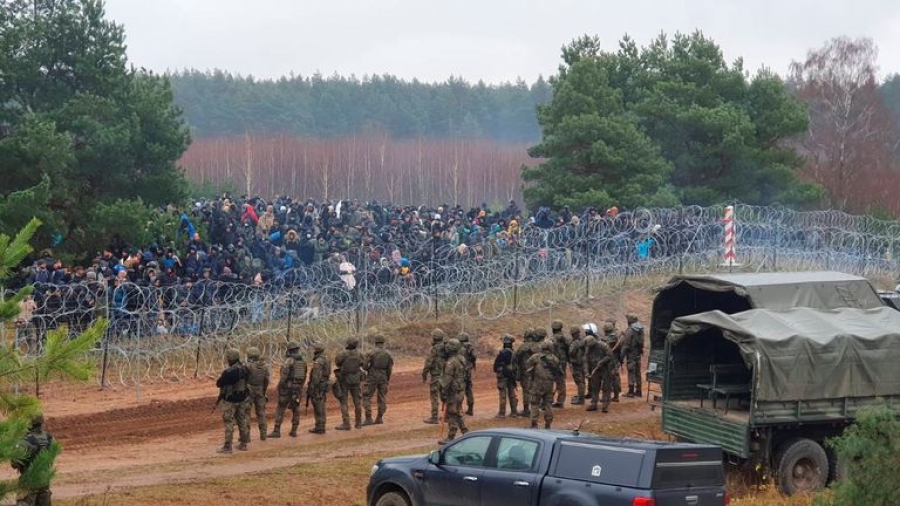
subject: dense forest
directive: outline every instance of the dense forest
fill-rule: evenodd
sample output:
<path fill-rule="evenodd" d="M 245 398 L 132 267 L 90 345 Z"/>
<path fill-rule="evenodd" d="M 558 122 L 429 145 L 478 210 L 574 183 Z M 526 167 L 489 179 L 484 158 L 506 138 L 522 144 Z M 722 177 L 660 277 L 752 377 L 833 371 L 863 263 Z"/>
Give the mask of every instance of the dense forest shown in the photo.
<path fill-rule="evenodd" d="M 407 81 L 389 75 L 356 77 L 312 75 L 284 77 L 275 81 L 254 79 L 221 71 L 203 72 L 193 70 L 169 75 L 177 103 L 183 108 L 194 137 L 210 137 L 249 133 L 290 134 L 303 137 L 335 137 L 373 130 L 387 130 L 396 138 L 452 138 L 488 139 L 504 142 L 535 142 L 541 138 L 535 115 L 536 105 L 550 101 L 552 92 L 550 84 L 542 78 L 531 84 L 521 81 L 499 85 L 475 84 L 453 77 L 442 83 L 424 83 L 417 80 Z"/>

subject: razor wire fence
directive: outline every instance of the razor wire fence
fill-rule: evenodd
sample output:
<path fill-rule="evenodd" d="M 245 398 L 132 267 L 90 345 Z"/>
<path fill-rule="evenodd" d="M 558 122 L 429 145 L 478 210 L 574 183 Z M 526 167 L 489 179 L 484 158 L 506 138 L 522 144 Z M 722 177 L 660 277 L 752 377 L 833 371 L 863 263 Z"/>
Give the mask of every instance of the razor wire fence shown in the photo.
<path fill-rule="evenodd" d="M 285 340 L 330 342 L 366 332 L 371 325 L 406 324 L 442 318 L 495 320 L 511 314 L 531 314 L 598 297 L 621 300 L 629 293 L 646 291 L 671 274 L 723 271 L 835 270 L 864 276 L 881 285 L 892 286 L 900 270 L 900 223 L 830 211 L 798 212 L 777 208 L 740 205 L 735 207 L 738 264 L 723 267 L 723 207 L 684 207 L 672 209 L 640 209 L 611 218 L 584 220 L 579 225 L 547 229 L 527 226 L 515 240 L 504 244 L 489 237 L 464 247 L 434 242 L 429 236 L 414 243 L 408 272 L 400 272 L 374 255 L 371 247 L 361 247 L 351 255 L 357 267 L 352 280 L 331 261 L 293 269 L 260 286 L 203 279 L 199 282 L 160 287 L 98 283 L 35 286 L 34 305 L 14 327 L 3 327 L 3 337 L 27 355 L 40 354 L 47 332 L 64 327 L 74 335 L 102 317 L 109 321 L 107 334 L 94 353 L 100 385 L 139 385 L 143 382 L 175 382 L 217 374 L 222 366 L 222 351 L 229 346 L 255 346 L 270 360 L 281 355 Z"/>

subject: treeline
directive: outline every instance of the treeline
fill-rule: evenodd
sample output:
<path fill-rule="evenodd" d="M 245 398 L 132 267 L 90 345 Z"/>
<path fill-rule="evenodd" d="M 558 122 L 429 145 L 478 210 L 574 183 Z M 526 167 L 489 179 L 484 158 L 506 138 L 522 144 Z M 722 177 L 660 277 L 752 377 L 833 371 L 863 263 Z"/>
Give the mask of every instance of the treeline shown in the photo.
<path fill-rule="evenodd" d="M 521 203 L 520 166 L 535 162 L 527 156 L 527 145 L 471 139 L 394 139 L 384 130 L 362 134 L 330 138 L 307 138 L 288 135 L 246 134 L 239 136 L 196 139 L 181 160 L 189 178 L 208 189 L 227 190 L 249 195 L 331 198 L 355 198 L 403 204 L 428 204 L 443 203 L 475 206 L 485 203 L 496 206 L 515 198 Z"/>
<path fill-rule="evenodd" d="M 177 104 L 181 106 L 195 138 L 236 135 L 251 133 L 282 133 L 306 137 L 336 137 L 373 130 L 387 130 L 396 138 L 456 138 L 489 139 L 504 142 L 537 142 L 540 134 L 535 115 L 536 105 L 548 102 L 552 93 L 550 84 L 541 77 L 531 85 L 523 81 L 490 86 L 480 81 L 474 84 L 452 77 L 442 83 L 425 83 L 417 80 L 407 81 L 390 75 L 355 77 L 311 75 L 283 77 L 277 80 L 259 80 L 218 70 L 210 72 L 188 70 L 169 76 Z"/>

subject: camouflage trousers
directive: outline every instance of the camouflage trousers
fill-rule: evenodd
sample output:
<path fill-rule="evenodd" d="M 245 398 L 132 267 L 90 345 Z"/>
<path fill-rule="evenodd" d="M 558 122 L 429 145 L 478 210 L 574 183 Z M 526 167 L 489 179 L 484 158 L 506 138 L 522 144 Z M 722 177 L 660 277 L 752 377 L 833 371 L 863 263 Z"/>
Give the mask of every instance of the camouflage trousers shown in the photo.
<path fill-rule="evenodd" d="M 531 392 L 531 380 L 525 377 L 523 377 L 520 381 L 523 409 L 524 412 L 528 412 L 530 403 L 532 399 Z"/>
<path fill-rule="evenodd" d="M 325 431 L 326 419 L 326 398 L 325 391 L 319 391 L 318 393 L 314 393 L 311 397 L 311 405 L 312 403 L 315 422 L 315 429 L 321 431 Z"/>
<path fill-rule="evenodd" d="M 429 386 L 429 390 L 431 406 L 431 418 L 437 419 L 439 415 L 440 406 L 441 402 L 440 397 L 440 391 L 441 389 L 439 376 L 436 380 L 433 376 Z"/>
<path fill-rule="evenodd" d="M 621 384 L 621 376 L 620 372 L 621 366 L 621 362 L 617 361 L 613 364 L 613 369 L 610 374 L 610 378 L 612 391 L 613 396 L 618 397 L 622 389 Z"/>
<path fill-rule="evenodd" d="M 300 424 L 300 400 L 302 397 L 302 390 L 298 390 L 294 392 L 283 392 L 279 391 L 278 396 L 278 401 L 275 412 L 274 419 L 274 426 L 276 430 L 280 429 L 286 409 L 292 412 L 291 424 L 293 429 Z M 265 419 L 263 416 L 261 426 L 261 431 L 265 423 Z"/>
<path fill-rule="evenodd" d="M 576 389 L 576 394 L 579 398 L 584 399 L 585 395 L 585 373 L 583 364 L 572 364 L 571 371 L 572 369 L 572 376 Z"/>
<path fill-rule="evenodd" d="M 560 367 L 562 374 L 555 381 L 554 389 L 555 393 L 556 402 L 560 404 L 564 404 L 566 400 L 566 363 L 561 361 L 560 362 Z"/>
<path fill-rule="evenodd" d="M 446 421 L 448 425 L 448 437 L 452 439 L 456 436 L 458 430 L 464 433 L 468 431 L 462 413 L 462 405 L 464 398 L 464 392 L 450 392 L 446 399 Z"/>
<path fill-rule="evenodd" d="M 499 405 L 498 414 L 505 415 L 507 411 L 506 412 L 507 402 L 509 405 L 509 410 L 510 414 L 516 414 L 518 402 L 516 392 L 516 383 L 514 379 L 507 378 L 506 376 L 501 375 L 497 377 L 497 387 L 499 395 Z"/>
<path fill-rule="evenodd" d="M 604 410 L 608 409 L 610 402 L 613 384 L 611 376 L 617 375 L 609 371 L 605 370 L 596 370 L 589 379 L 589 390 L 591 394 L 591 407 L 596 408 L 598 404 L 599 398 L 602 392 L 602 406 Z"/>
<path fill-rule="evenodd" d="M 363 408 L 365 412 L 365 416 L 367 420 L 371 420 L 372 416 L 372 398 L 376 396 L 377 404 L 377 419 L 380 420 L 386 411 L 387 405 L 386 399 L 388 392 L 388 383 L 386 378 L 373 378 L 373 375 L 370 375 L 365 383 L 363 393 Z"/>
<path fill-rule="evenodd" d="M 224 442 L 226 447 L 232 446 L 233 440 L 233 433 L 236 424 L 239 432 L 239 442 L 249 442 L 249 400 L 237 403 L 231 402 L 225 402 L 225 408 L 223 412 L 223 419 L 225 432 L 224 437 Z"/>
<path fill-rule="evenodd" d="M 340 400 L 340 407 L 343 425 L 350 425 L 349 410 L 349 401 L 352 399 L 354 407 L 355 423 L 358 427 L 361 423 L 362 408 L 360 384 L 358 383 L 351 385 L 345 383 L 341 383 L 341 387 L 343 394 Z"/>
<path fill-rule="evenodd" d="M 49 488 L 42 488 L 40 489 L 23 491 L 18 494 L 16 506 L 51 506 L 51 498 L 52 494 Z"/>
<path fill-rule="evenodd" d="M 626 366 L 628 373 L 628 383 L 629 389 L 632 389 L 636 392 L 642 390 L 641 365 L 641 358 L 640 354 L 635 356 L 630 356 L 626 357 Z"/>
<path fill-rule="evenodd" d="M 531 404 L 530 419 L 532 424 L 536 424 L 541 410 L 544 412 L 544 421 L 548 424 L 553 422 L 553 413 L 551 404 L 553 403 L 553 384 L 546 385 L 534 385 L 538 388 L 534 388 L 531 395 Z"/>

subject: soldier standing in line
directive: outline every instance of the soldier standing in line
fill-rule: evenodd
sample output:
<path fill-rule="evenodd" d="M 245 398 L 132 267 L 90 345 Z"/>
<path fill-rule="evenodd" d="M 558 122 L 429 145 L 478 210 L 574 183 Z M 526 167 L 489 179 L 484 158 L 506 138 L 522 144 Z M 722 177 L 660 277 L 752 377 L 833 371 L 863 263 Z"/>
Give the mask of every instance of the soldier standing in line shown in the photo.
<path fill-rule="evenodd" d="M 351 430 L 348 405 L 351 398 L 354 405 L 354 427 L 359 430 L 362 426 L 362 411 L 360 386 L 362 382 L 362 359 L 357 348 L 360 340 L 352 337 L 346 341 L 345 350 L 339 353 L 335 359 L 335 370 L 340 392 L 339 396 L 342 421 L 341 425 L 335 427 L 335 430 Z"/>
<path fill-rule="evenodd" d="M 329 388 L 330 368 L 330 363 L 323 344 L 317 342 L 313 344 L 313 349 L 314 355 L 312 363 L 312 368 L 307 389 L 307 402 L 312 401 L 315 421 L 315 426 L 309 432 L 315 434 L 324 434 L 326 423 L 326 395 Z"/>
<path fill-rule="evenodd" d="M 540 409 L 544 411 L 545 429 L 550 429 L 553 419 L 552 403 L 555 383 L 562 374 L 558 359 L 553 352 L 553 343 L 549 341 L 542 341 L 538 351 L 530 357 L 526 364 L 526 372 L 531 378 L 532 400 L 532 410 L 530 416 L 532 428 L 536 428 Z"/>
<path fill-rule="evenodd" d="M 611 394 L 611 384 L 609 380 L 610 370 L 613 364 L 612 352 L 606 344 L 598 339 L 596 335 L 596 325 L 592 323 L 585 325 L 585 332 L 588 337 L 585 338 L 585 364 L 588 371 L 589 388 L 592 393 L 591 402 L 586 411 L 596 411 L 602 393 L 602 409 L 604 413 L 608 412 Z"/>
<path fill-rule="evenodd" d="M 19 472 L 20 476 L 25 475 L 40 453 L 50 448 L 54 442 L 52 435 L 43 429 L 44 419 L 43 414 L 39 413 L 32 416 L 31 425 L 28 431 L 18 444 L 23 451 L 21 457 L 11 462 L 12 467 Z M 46 485 L 30 484 L 19 483 L 22 488 L 18 494 L 16 506 L 51 506 L 51 492 L 49 486 L 49 481 Z"/>
<path fill-rule="evenodd" d="M 517 349 L 514 356 L 514 361 L 516 368 L 516 379 L 521 387 L 523 410 L 518 414 L 524 417 L 530 416 L 530 403 L 531 399 L 530 378 L 528 374 L 525 374 L 527 361 L 534 354 L 535 348 L 534 338 L 535 332 L 533 328 L 527 328 L 524 333 L 524 341 Z"/>
<path fill-rule="evenodd" d="M 604 326 L 604 335 L 600 338 L 610 349 L 612 353 L 612 357 L 613 361 L 610 379 L 612 383 L 612 394 L 613 392 L 612 402 L 616 403 L 620 402 L 621 384 L 620 367 L 621 369 L 621 360 L 620 355 L 622 350 L 620 344 L 620 340 L 614 324 L 607 320 Z"/>
<path fill-rule="evenodd" d="M 584 359 L 584 342 L 581 338 L 581 328 L 577 326 L 570 327 L 570 334 L 571 338 L 569 350 L 569 361 L 572 371 L 572 376 L 576 389 L 576 394 L 571 401 L 571 405 L 583 405 L 585 397 L 585 382 Z"/>
<path fill-rule="evenodd" d="M 477 358 L 475 354 L 474 346 L 470 342 L 470 337 L 466 332 L 461 332 L 457 339 L 461 342 L 462 348 L 462 353 L 467 362 L 467 371 L 465 387 L 465 394 L 467 409 L 465 414 L 469 416 L 473 416 L 474 410 L 473 376 L 476 365 Z"/>
<path fill-rule="evenodd" d="M 394 361 L 390 353 L 384 348 L 385 340 L 384 335 L 375 335 L 374 340 L 375 349 L 365 355 L 363 366 L 366 372 L 366 379 L 363 396 L 363 403 L 365 414 L 364 426 L 383 423 L 383 416 L 387 409 L 386 397 L 388 392 Z M 377 415 L 373 422 L 371 404 L 372 396 L 377 393 Z"/>
<path fill-rule="evenodd" d="M 442 445 L 446 444 L 454 439 L 458 430 L 465 435 L 468 431 L 461 413 L 465 390 L 465 381 L 467 362 L 461 351 L 463 346 L 456 338 L 448 341 L 446 349 L 447 357 L 443 373 L 440 380 L 442 398 L 446 405 L 446 416 L 448 427 L 448 434 L 446 438 L 439 441 L 438 444 Z"/>
<path fill-rule="evenodd" d="M 555 320 L 551 323 L 552 337 L 552 352 L 558 359 L 560 369 L 562 374 L 556 379 L 555 386 L 555 396 L 556 400 L 553 404 L 553 408 L 563 408 L 566 398 L 566 371 L 569 360 L 569 342 L 563 332 L 563 322 L 559 320 Z"/>
<path fill-rule="evenodd" d="M 217 450 L 218 453 L 231 454 L 232 450 L 234 425 L 237 424 L 239 432 L 239 441 L 238 450 L 247 450 L 247 442 L 249 438 L 249 425 L 247 417 L 248 412 L 246 405 L 248 398 L 247 381 L 248 373 L 247 369 L 240 361 L 240 351 L 232 348 L 225 351 L 225 356 L 228 366 L 222 373 L 216 382 L 216 386 L 220 389 L 219 400 L 224 401 L 225 405 L 223 416 L 225 434 L 223 447 Z"/>
<path fill-rule="evenodd" d="M 254 410 L 256 414 L 260 437 L 262 441 L 266 440 L 267 432 L 266 407 L 267 401 L 267 391 L 270 380 L 270 370 L 264 359 L 261 359 L 259 349 L 255 347 L 251 347 L 247 349 L 248 388 L 250 397 L 248 405 L 248 409 Z M 247 416 L 249 423 L 250 417 L 249 412 Z"/>
<path fill-rule="evenodd" d="M 268 437 L 273 438 L 281 438 L 280 430 L 286 408 L 292 412 L 290 437 L 297 437 L 297 430 L 300 419 L 300 409 L 303 386 L 306 380 L 307 370 L 307 365 L 301 354 L 300 345 L 294 341 L 287 344 L 286 357 L 280 369 L 280 376 L 277 388 L 278 400 L 274 417 L 274 427 Z"/>
<path fill-rule="evenodd" d="M 626 367 L 628 374 L 628 384 L 629 390 L 625 397 L 642 397 L 641 360 L 644 348 L 644 342 L 643 327 L 638 319 L 636 315 L 630 313 L 625 316 L 628 323 L 628 327 L 625 332 L 622 344 L 622 352 L 626 361 Z"/>
<path fill-rule="evenodd" d="M 444 352 L 444 342 L 445 334 L 441 329 L 437 328 L 431 332 L 432 342 L 432 348 L 425 362 L 422 373 L 423 383 L 428 383 L 431 403 L 431 414 L 430 418 L 424 420 L 424 423 L 431 424 L 439 424 L 438 418 L 440 406 L 441 376 L 443 373 L 445 363 Z"/>
<path fill-rule="evenodd" d="M 514 337 L 506 333 L 502 338 L 502 348 L 495 359 L 493 366 L 493 370 L 497 378 L 497 388 L 499 392 L 499 407 L 498 412 L 495 418 L 500 419 L 506 418 L 506 406 L 508 401 L 511 417 L 517 417 L 517 404 L 515 372 L 515 365 L 513 361 L 513 352 L 512 348 L 514 341 Z"/>

